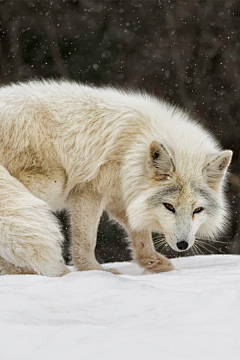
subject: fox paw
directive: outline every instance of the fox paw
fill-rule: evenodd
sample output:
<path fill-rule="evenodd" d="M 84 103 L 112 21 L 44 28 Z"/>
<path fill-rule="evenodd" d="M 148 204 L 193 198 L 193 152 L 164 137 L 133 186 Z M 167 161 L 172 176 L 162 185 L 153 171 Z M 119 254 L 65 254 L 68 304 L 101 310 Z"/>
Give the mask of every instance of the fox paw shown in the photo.
<path fill-rule="evenodd" d="M 150 273 L 154 273 L 167 272 L 175 269 L 169 259 L 168 259 L 164 256 L 156 252 L 155 252 L 150 255 L 146 256 L 141 256 L 134 260 L 138 265 L 145 268 L 144 274 Z"/>

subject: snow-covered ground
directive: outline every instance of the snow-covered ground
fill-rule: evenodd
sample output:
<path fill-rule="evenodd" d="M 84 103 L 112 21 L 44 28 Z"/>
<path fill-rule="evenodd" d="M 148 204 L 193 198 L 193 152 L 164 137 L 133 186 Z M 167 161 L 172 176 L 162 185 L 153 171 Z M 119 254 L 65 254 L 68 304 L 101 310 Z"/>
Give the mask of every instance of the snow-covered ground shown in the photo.
<path fill-rule="evenodd" d="M 113 266 L 124 274 L 119 276 L 106 272 L 95 271 L 87 272 L 73 272 L 63 278 L 51 278 L 40 276 L 0 276 L 0 360 L 7 360 L 111 360 L 115 359 L 132 360 L 150 359 L 169 360 L 222 360 L 240 360 L 240 256 L 217 256 L 199 256 L 172 260 L 177 270 L 167 273 L 140 276 L 141 271 L 136 265 L 127 263 L 117 263 Z"/>

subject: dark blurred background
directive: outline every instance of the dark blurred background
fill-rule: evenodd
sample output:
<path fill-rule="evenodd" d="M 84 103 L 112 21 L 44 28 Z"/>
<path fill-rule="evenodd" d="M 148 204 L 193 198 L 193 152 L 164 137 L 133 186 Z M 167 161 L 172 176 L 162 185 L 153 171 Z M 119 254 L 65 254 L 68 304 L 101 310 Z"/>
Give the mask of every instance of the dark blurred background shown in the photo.
<path fill-rule="evenodd" d="M 185 1 L 152 0 L 126 1 L 98 1 L 82 0 L 36 1 L 22 0 L 8 1 L 0 0 L 0 84 L 7 84 L 14 81 L 22 81 L 32 78 L 64 78 L 97 85 L 105 84 L 136 89 L 144 89 L 171 102 L 186 108 L 195 115 L 218 137 L 224 147 L 234 150 L 234 155 L 227 193 L 229 201 L 232 206 L 232 223 L 227 234 L 216 243 L 207 242 L 205 248 L 201 249 L 203 253 L 231 253 L 240 254 L 239 216 L 240 206 L 240 118 L 240 103 L 239 99 L 240 85 L 240 1 L 232 1 L 191 0 Z M 99 262 L 128 260 L 130 255 L 122 238 L 126 236 L 120 228 L 108 221 L 107 214 L 104 214 L 99 227 L 97 253 Z M 66 238 L 69 239 L 69 220 L 65 212 L 58 215 L 62 222 Z M 172 257 L 180 255 L 165 248 L 163 252 Z"/>

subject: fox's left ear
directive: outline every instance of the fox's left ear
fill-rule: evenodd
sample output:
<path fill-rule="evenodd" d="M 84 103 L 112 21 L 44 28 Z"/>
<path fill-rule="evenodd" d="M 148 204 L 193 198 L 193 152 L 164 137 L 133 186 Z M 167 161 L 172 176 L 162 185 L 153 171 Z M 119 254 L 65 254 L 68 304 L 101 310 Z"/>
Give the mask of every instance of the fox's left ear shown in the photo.
<path fill-rule="evenodd" d="M 231 150 L 227 150 L 220 152 L 218 155 L 211 159 L 203 169 L 203 175 L 210 187 L 215 188 L 219 183 L 223 177 L 231 161 L 233 153 Z"/>
<path fill-rule="evenodd" d="M 170 153 L 166 148 L 165 146 L 161 144 L 156 141 L 154 141 L 149 145 L 149 150 L 147 162 L 147 166 L 151 176 L 157 180 L 164 180 L 166 179 L 175 171 L 175 167 Z"/>

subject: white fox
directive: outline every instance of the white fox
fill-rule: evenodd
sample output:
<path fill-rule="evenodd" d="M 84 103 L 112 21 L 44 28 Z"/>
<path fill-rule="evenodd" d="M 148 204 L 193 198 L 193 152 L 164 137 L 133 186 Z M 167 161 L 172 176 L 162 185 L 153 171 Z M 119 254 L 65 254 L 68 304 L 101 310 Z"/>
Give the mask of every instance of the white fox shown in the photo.
<path fill-rule="evenodd" d="M 187 250 L 193 245 L 196 237 L 216 237 L 225 227 L 227 216 L 227 207 L 223 192 L 223 188 L 226 171 L 231 161 L 232 150 L 222 151 L 215 139 L 185 112 L 146 94 L 126 92 L 109 88 L 97 88 L 66 81 L 33 81 L 1 87 L 0 94 L 0 250 L 2 273 L 38 273 L 51 276 L 59 276 L 68 272 L 61 258 L 61 244 L 63 240 L 59 226 L 51 212 L 68 208 L 71 214 L 73 262 L 78 270 L 104 270 L 96 260 L 94 253 L 99 219 L 104 209 L 125 227 L 129 235 L 134 260 L 147 271 L 155 273 L 174 269 L 171 262 L 155 250 L 151 237 L 152 230 L 164 234 L 166 242 L 176 251 Z"/>

